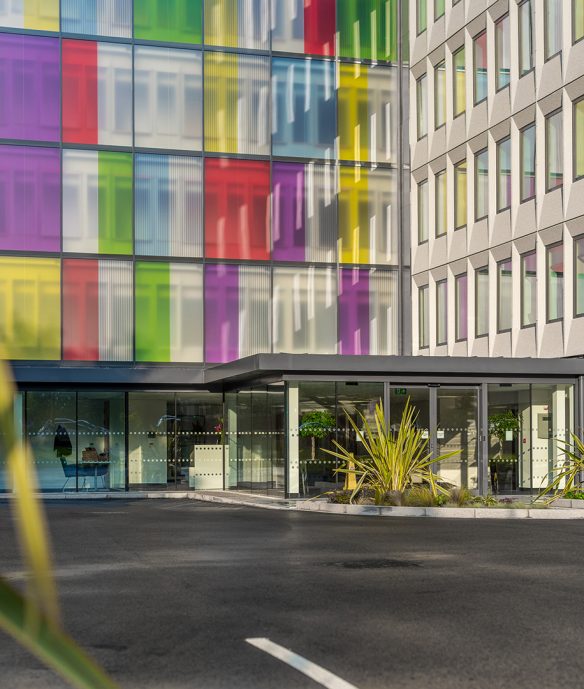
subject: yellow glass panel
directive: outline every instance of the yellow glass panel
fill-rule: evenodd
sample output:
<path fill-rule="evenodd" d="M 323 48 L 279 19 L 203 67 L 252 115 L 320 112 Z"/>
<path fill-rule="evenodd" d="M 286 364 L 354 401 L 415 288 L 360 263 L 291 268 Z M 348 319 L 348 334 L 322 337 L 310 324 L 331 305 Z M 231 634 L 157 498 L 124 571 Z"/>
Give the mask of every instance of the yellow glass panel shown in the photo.
<path fill-rule="evenodd" d="M 45 360 L 59 360 L 61 355 L 60 259 L 13 257 L 0 257 L 0 343 L 8 359 Z"/>
<path fill-rule="evenodd" d="M 205 12 L 204 16 L 205 38 L 205 44 L 230 47 L 238 47 L 238 5 L 237 0 L 205 0 Z"/>
<path fill-rule="evenodd" d="M 59 0 L 25 0 L 24 5 L 24 28 L 29 29 L 51 31 L 59 32 Z"/>
<path fill-rule="evenodd" d="M 238 55 L 215 52 L 206 52 L 204 59 L 204 97 L 205 149 L 211 152 L 238 153 Z"/>
<path fill-rule="evenodd" d="M 368 69 L 365 65 L 358 64 L 340 64 L 340 73 L 338 99 L 339 137 L 341 160 L 365 161 L 369 159 L 369 129 L 368 124 L 369 116 Z"/>
<path fill-rule="evenodd" d="M 339 217 L 339 255 L 341 263 L 369 263 L 370 249 L 369 207 L 368 170 L 363 168 L 355 167 L 341 167 L 340 176 Z"/>

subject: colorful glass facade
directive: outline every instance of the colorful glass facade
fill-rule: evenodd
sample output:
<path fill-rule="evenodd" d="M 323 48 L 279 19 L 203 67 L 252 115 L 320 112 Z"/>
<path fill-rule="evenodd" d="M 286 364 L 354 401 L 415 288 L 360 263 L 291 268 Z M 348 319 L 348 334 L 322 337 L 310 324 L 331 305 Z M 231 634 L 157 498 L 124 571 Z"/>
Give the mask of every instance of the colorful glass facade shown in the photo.
<path fill-rule="evenodd" d="M 219 363 L 262 352 L 398 354 L 398 152 L 395 114 L 400 110 L 395 24 L 397 3 L 378 0 L 116 0 L 23 0 L 0 10 L 0 244 L 1 282 L 0 338 L 11 358 L 42 361 Z"/>

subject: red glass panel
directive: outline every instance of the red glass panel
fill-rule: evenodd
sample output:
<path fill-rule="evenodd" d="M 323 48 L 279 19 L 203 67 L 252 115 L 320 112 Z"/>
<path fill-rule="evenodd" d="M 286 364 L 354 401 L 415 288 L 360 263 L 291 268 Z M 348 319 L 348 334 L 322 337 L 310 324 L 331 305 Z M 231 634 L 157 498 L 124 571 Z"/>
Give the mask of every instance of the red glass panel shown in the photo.
<path fill-rule="evenodd" d="M 270 260 L 269 202 L 270 184 L 269 162 L 265 161 L 236 160 L 223 158 L 209 159 L 205 160 L 205 234 L 206 256 L 210 258 L 260 260 Z"/>
<path fill-rule="evenodd" d="M 64 40 L 62 42 L 63 82 L 62 86 L 63 98 L 63 140 L 67 142 L 93 144 L 98 144 L 98 56 L 97 41 Z"/>
<path fill-rule="evenodd" d="M 99 360 L 99 310 L 98 261 L 90 259 L 65 259 L 63 263 L 63 344 L 65 360 L 76 360 L 95 361 Z"/>
<path fill-rule="evenodd" d="M 313 54 L 327 56 L 333 56 L 335 53 L 335 0 L 305 0 L 304 15 L 305 51 L 308 54 Z"/>

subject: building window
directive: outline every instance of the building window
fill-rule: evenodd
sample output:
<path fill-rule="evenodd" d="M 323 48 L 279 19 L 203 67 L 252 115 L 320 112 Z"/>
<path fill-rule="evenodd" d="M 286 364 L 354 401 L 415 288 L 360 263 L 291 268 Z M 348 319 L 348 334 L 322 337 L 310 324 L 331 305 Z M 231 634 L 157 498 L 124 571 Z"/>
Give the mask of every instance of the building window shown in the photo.
<path fill-rule="evenodd" d="M 512 284 L 512 264 L 511 259 L 497 263 L 498 281 L 498 332 L 502 332 L 510 330 L 512 326 L 512 301 L 513 297 Z"/>
<path fill-rule="evenodd" d="M 521 202 L 525 201 L 534 197 L 536 192 L 535 181 L 536 149 L 536 131 L 535 124 L 532 124 L 520 131 L 520 149 L 521 171 Z"/>
<path fill-rule="evenodd" d="M 511 141 L 509 137 L 497 143 L 497 211 L 503 211 L 511 206 Z"/>
<path fill-rule="evenodd" d="M 547 322 L 563 319 L 563 290 L 564 268 L 563 245 L 561 243 L 547 247 L 546 253 L 547 275 Z"/>
<path fill-rule="evenodd" d="M 464 227 L 467 223 L 467 166 L 466 159 L 457 164 L 454 168 L 455 194 L 455 230 Z"/>
<path fill-rule="evenodd" d="M 489 322 L 489 276 L 488 265 L 475 270 L 475 297 L 476 295 L 475 334 L 477 338 L 488 334 Z"/>
<path fill-rule="evenodd" d="M 427 135 L 427 78 L 425 74 L 417 80 L 416 85 L 417 107 L 417 125 L 418 139 L 419 139 Z"/>
<path fill-rule="evenodd" d="M 417 0 L 417 33 L 418 35 L 427 29 L 427 0 Z"/>
<path fill-rule="evenodd" d="M 562 111 L 560 110 L 547 117 L 545 121 L 546 125 L 546 190 L 547 192 L 563 185 L 563 164 Z"/>
<path fill-rule="evenodd" d="M 443 16 L 445 12 L 445 0 L 434 0 L 434 12 L 435 20 L 436 20 Z"/>
<path fill-rule="evenodd" d="M 573 41 L 574 43 L 584 38 L 584 0 L 573 0 L 572 12 L 573 30 Z"/>
<path fill-rule="evenodd" d="M 445 62 L 443 61 L 434 67 L 434 106 L 435 128 L 438 128 L 446 123 L 446 75 Z"/>
<path fill-rule="evenodd" d="M 574 112 L 573 116 L 574 120 L 574 176 L 576 180 L 584 176 L 584 98 L 574 104 Z"/>
<path fill-rule="evenodd" d="M 428 188 L 428 180 L 418 183 L 418 196 L 417 200 L 418 220 L 418 243 L 421 244 L 429 240 L 429 211 Z"/>
<path fill-rule="evenodd" d="M 436 282 L 436 345 L 443 345 L 447 343 L 447 279 Z"/>
<path fill-rule="evenodd" d="M 562 4 L 565 0 L 544 0 L 544 20 L 545 42 L 545 60 L 549 59 L 561 51 L 562 47 Z"/>
<path fill-rule="evenodd" d="M 527 0 L 519 5 L 518 11 L 519 15 L 519 66 L 520 76 L 523 76 L 533 69 L 533 26 L 532 5 L 531 0 Z"/>
<path fill-rule="evenodd" d="M 574 270 L 575 278 L 575 315 L 577 316 L 584 315 L 584 235 L 574 239 L 574 250 L 575 266 Z"/>
<path fill-rule="evenodd" d="M 507 15 L 495 23 L 496 57 L 496 89 L 499 90 L 508 85 L 510 81 L 510 26 L 509 15 Z"/>
<path fill-rule="evenodd" d="M 419 337 L 419 349 L 429 348 L 429 291 L 428 284 L 418 289 L 418 307 L 419 311 L 418 315 Z"/>
<path fill-rule="evenodd" d="M 475 219 L 479 220 L 487 216 L 488 212 L 488 150 L 485 149 L 476 154 L 475 159 Z"/>
<path fill-rule="evenodd" d="M 456 315 L 456 341 L 466 340 L 468 327 L 468 295 L 467 274 L 465 273 L 455 277 L 455 293 Z"/>
<path fill-rule="evenodd" d="M 453 86 L 454 98 L 453 109 L 455 117 L 465 112 L 466 106 L 466 81 L 465 50 L 463 46 L 453 54 Z"/>
<path fill-rule="evenodd" d="M 485 30 L 475 37 L 473 42 L 474 62 L 474 103 L 476 104 L 487 98 L 487 35 Z"/>
<path fill-rule="evenodd" d="M 439 237 L 447 233 L 447 195 L 446 172 L 445 170 L 436 174 L 435 179 L 435 236 Z"/>
<path fill-rule="evenodd" d="M 536 251 L 531 251 L 521 256 L 521 327 L 527 327 L 535 325 L 537 316 L 537 266 Z"/>

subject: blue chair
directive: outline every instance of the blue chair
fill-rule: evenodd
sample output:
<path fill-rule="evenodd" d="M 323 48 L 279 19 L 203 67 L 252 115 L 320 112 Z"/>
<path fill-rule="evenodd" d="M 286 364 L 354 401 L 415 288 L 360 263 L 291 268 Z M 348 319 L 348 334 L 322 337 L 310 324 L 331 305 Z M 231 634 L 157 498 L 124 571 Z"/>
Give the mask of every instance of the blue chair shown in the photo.
<path fill-rule="evenodd" d="M 109 463 L 93 463 L 81 464 L 77 466 L 74 464 L 68 464 L 65 457 L 61 456 L 60 459 L 66 480 L 63 486 L 62 491 L 64 492 L 67 484 L 70 479 L 75 479 L 76 476 L 83 479 L 83 483 L 82 488 L 84 488 L 87 478 L 93 478 L 96 484 L 97 482 L 97 476 L 102 477 L 103 483 L 103 487 L 106 488 L 106 484 L 105 477 L 109 470 Z"/>

